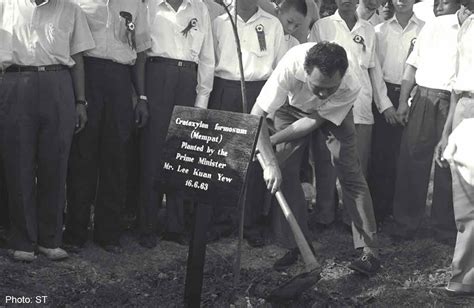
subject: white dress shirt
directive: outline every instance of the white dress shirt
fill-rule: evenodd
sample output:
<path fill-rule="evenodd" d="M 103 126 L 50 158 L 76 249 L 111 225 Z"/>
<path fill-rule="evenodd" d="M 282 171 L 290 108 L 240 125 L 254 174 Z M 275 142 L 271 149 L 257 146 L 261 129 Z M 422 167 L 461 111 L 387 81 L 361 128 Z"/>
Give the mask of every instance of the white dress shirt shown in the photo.
<path fill-rule="evenodd" d="M 375 67 L 375 59 L 376 55 L 375 46 L 376 38 L 374 28 L 366 21 L 359 18 L 351 31 L 346 23 L 340 16 L 338 10 L 332 15 L 321 19 L 316 22 L 313 27 L 310 34 L 310 41 L 318 42 L 325 41 L 335 42 L 340 45 L 346 50 L 349 60 L 350 66 L 353 66 L 353 71 L 360 75 L 361 90 L 358 98 L 354 106 L 354 122 L 357 124 L 373 124 L 374 120 L 372 110 L 372 105 L 373 89 L 368 70 Z M 363 41 L 356 42 L 358 38 Z"/>
<path fill-rule="evenodd" d="M 314 95 L 308 85 L 307 79 L 307 75 L 304 69 L 304 63 L 307 53 L 316 43 L 304 43 L 293 48 L 288 51 L 278 64 L 276 68 L 262 89 L 256 101 L 260 108 L 268 113 L 272 113 L 282 106 L 288 99 L 290 105 L 306 113 L 310 116 L 315 113 L 336 125 L 340 125 L 351 109 L 357 99 L 360 88 L 357 78 L 353 71 L 349 68 L 343 78 L 340 86 L 336 92 L 326 99 L 323 100 Z"/>
<path fill-rule="evenodd" d="M 144 51 L 151 47 L 151 40 L 148 32 L 148 28 L 146 10 L 146 5 L 140 0 L 75 0 L 85 13 L 96 45 L 94 49 L 85 52 L 85 56 L 89 56 L 111 60 L 118 63 L 131 65 L 135 63 L 137 53 Z M 135 40 L 136 50 L 133 49 L 131 43 L 131 34 L 127 28 L 125 19 L 119 15 L 121 11 L 130 13 L 132 17 L 132 21 L 135 27 Z"/>
<path fill-rule="evenodd" d="M 152 0 L 148 4 L 150 31 L 152 42 L 151 49 L 147 52 L 148 56 L 157 56 L 174 59 L 194 62 L 198 64 L 197 90 L 197 94 L 195 106 L 200 107 L 207 107 L 209 97 L 213 84 L 215 62 L 214 58 L 213 41 L 210 16 L 206 5 L 200 0 L 183 0 L 183 1 L 177 12 L 164 0 Z M 195 24 L 185 33 L 185 29 L 192 25 L 195 19 Z"/>
<path fill-rule="evenodd" d="M 219 16 L 225 13 L 226 13 L 222 5 L 216 3 L 214 0 L 203 0 L 207 7 L 210 15 L 211 21 L 212 21 Z"/>
<path fill-rule="evenodd" d="M 377 37 L 377 52 L 379 61 L 382 68 L 384 80 L 387 82 L 400 85 L 402 81 L 404 68 L 411 44 L 415 42 L 419 32 L 425 23 L 417 18 L 415 14 L 413 14 L 406 27 L 403 29 L 398 22 L 396 15 L 383 23 L 376 26 L 375 29 Z"/>
<path fill-rule="evenodd" d="M 451 81 L 455 74 L 457 43 L 457 35 L 460 27 L 456 13 L 437 17 L 428 21 L 420 32 L 413 50 L 408 58 L 406 63 L 417 68 L 415 78 L 418 85 L 425 87 L 450 91 L 451 89 Z"/>
<path fill-rule="evenodd" d="M 1 4 L 5 10 L 2 15 L 8 19 L 2 20 L 0 32 L 5 32 L 9 34 L 0 36 L 2 48 L 11 48 L 11 57 L 6 58 L 11 62 L 5 65 L 12 64 L 30 66 L 41 66 L 59 64 L 70 66 L 75 64 L 71 56 L 80 52 L 91 49 L 95 46 L 86 18 L 79 6 L 69 1 L 59 0 L 51 0 L 45 5 L 37 7 L 29 0 L 3 0 Z M 3 54 L 9 53 L 3 49 Z"/>
<path fill-rule="evenodd" d="M 456 74 L 454 81 L 453 89 L 457 92 L 465 91 L 474 93 L 474 13 L 463 24 L 458 34 L 457 57 Z"/>
<path fill-rule="evenodd" d="M 0 64 L 0 69 L 6 68 L 12 61 L 12 55 L 13 51 L 12 46 L 12 24 L 11 15 L 12 9 L 8 7 L 12 3 L 8 4 L 7 1 L 2 0 L 0 3 Z"/>
<path fill-rule="evenodd" d="M 245 23 L 238 15 L 237 18 L 237 24 L 241 47 L 245 81 L 259 81 L 268 79 L 274 68 L 280 59 L 286 51 L 283 47 L 284 35 L 282 26 L 278 19 L 265 11 L 259 7 L 256 13 Z M 235 41 L 231 23 L 227 14 L 223 14 L 214 20 L 213 26 L 216 60 L 215 76 L 230 80 L 240 80 L 240 73 Z M 260 45 L 257 30 L 261 25 L 263 33 L 266 47 L 264 50 Z M 234 16 L 234 12 L 230 15 Z"/>
<path fill-rule="evenodd" d="M 283 44 L 281 48 L 286 51 L 285 52 L 285 53 L 292 48 L 300 44 L 300 42 L 293 36 L 288 34 L 284 36 Z"/>

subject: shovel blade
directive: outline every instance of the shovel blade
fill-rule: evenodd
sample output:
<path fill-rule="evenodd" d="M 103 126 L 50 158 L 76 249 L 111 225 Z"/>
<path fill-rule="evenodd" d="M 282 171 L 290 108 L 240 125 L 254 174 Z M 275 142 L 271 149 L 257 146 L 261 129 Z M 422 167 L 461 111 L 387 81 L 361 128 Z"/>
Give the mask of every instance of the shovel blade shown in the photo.
<path fill-rule="evenodd" d="M 272 291 L 271 292 L 267 299 L 271 301 L 284 301 L 294 299 L 298 297 L 302 293 L 311 287 L 318 282 L 321 278 L 321 269 L 318 268 L 312 271 L 303 273 L 296 276 L 287 281 Z"/>

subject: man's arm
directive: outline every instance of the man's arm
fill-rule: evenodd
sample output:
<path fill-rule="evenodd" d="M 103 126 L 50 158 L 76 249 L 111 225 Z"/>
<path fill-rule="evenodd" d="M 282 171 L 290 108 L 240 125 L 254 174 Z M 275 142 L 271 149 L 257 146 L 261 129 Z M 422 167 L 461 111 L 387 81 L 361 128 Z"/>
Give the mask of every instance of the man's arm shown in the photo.
<path fill-rule="evenodd" d="M 383 72 L 377 57 L 375 57 L 375 65 L 373 68 L 369 68 L 368 71 L 372 86 L 374 101 L 378 110 L 384 117 L 386 122 L 392 125 L 396 125 L 399 121 L 398 116 L 394 107 L 387 95 L 387 89 L 385 83 L 383 79 Z"/>
<path fill-rule="evenodd" d="M 71 69 L 71 75 L 73 83 L 74 92 L 76 101 L 85 101 L 85 78 L 83 58 L 82 52 L 75 54 L 71 56 L 75 63 L 75 64 Z M 80 132 L 85 126 L 87 122 L 87 115 L 86 106 L 83 104 L 76 104 L 76 129 L 75 133 Z"/>
<path fill-rule="evenodd" d="M 399 106 L 397 112 L 401 122 L 404 126 L 408 122 L 408 118 L 409 110 L 408 101 L 412 90 L 415 85 L 415 75 L 417 70 L 414 66 L 407 64 L 404 71 L 403 78 L 401 86 L 399 102 Z"/>
<path fill-rule="evenodd" d="M 453 120 L 455 111 L 456 105 L 459 99 L 459 94 L 457 94 L 453 91 L 451 94 L 450 105 L 448 115 L 446 120 L 441 138 L 438 144 L 435 149 L 435 160 L 437 164 L 441 167 L 447 167 L 450 165 L 443 159 L 443 153 L 448 143 L 448 138 L 452 131 Z"/>
<path fill-rule="evenodd" d="M 264 169 L 263 176 L 269 190 L 274 193 L 278 190 L 280 186 L 282 181 L 282 177 L 280 169 L 270 140 L 268 128 L 265 121 L 263 121 L 257 143 L 257 148 L 261 155 L 262 155 L 266 165 L 261 167 Z M 260 108 L 256 103 L 252 109 L 251 114 L 263 117 L 265 118 L 267 114 L 264 110 Z"/>
<path fill-rule="evenodd" d="M 271 144 L 274 145 L 285 142 L 289 142 L 303 137 L 315 130 L 319 128 L 326 120 L 322 118 L 319 114 L 315 113 L 309 117 L 305 117 L 298 120 L 294 122 L 282 130 L 276 133 L 270 137 Z"/>
<path fill-rule="evenodd" d="M 147 101 L 140 99 L 140 95 L 141 96 L 145 95 L 145 75 L 146 55 L 144 51 L 137 54 L 137 58 L 132 70 L 132 80 L 136 93 L 138 97 L 137 105 L 135 107 L 135 121 L 136 125 L 140 128 L 145 126 L 147 122 L 149 115 L 148 110 Z"/>

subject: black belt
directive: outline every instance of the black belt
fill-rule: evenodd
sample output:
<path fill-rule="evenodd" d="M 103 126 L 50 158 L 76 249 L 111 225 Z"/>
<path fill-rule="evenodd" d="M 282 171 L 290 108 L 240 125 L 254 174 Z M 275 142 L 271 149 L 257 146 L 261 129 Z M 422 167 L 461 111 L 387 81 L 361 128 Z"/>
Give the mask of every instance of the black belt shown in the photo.
<path fill-rule="evenodd" d="M 464 98 L 469 98 L 474 99 L 474 92 L 472 92 L 464 91 L 463 93 L 462 91 L 461 97 Z"/>
<path fill-rule="evenodd" d="M 57 64 L 59 65 L 34 66 L 26 66 L 12 65 L 7 68 L 6 68 L 5 72 L 38 72 L 53 71 L 57 71 L 66 70 L 70 68 L 66 66 Z"/>
<path fill-rule="evenodd" d="M 386 82 L 387 89 L 388 88 L 389 88 L 394 91 L 396 92 L 400 92 L 401 88 L 401 85 L 397 84 L 393 84 L 393 83 Z"/>
<path fill-rule="evenodd" d="M 240 88 L 241 86 L 241 81 L 239 80 L 230 80 L 217 77 L 215 77 L 214 82 L 216 83 L 220 83 L 226 86 L 232 87 L 236 87 Z M 266 80 L 263 80 L 259 81 L 245 81 L 245 83 L 246 87 L 253 88 L 262 88 L 266 82 Z"/>
<path fill-rule="evenodd" d="M 195 62 L 183 60 L 180 60 L 168 58 L 153 56 L 155 57 L 148 57 L 147 60 L 152 63 L 162 63 L 175 66 L 188 68 L 197 69 L 197 65 Z"/>
<path fill-rule="evenodd" d="M 418 91 L 423 95 L 433 95 L 439 98 L 446 100 L 450 100 L 451 94 L 451 92 L 446 90 L 430 88 L 425 87 L 421 86 L 418 85 Z"/>

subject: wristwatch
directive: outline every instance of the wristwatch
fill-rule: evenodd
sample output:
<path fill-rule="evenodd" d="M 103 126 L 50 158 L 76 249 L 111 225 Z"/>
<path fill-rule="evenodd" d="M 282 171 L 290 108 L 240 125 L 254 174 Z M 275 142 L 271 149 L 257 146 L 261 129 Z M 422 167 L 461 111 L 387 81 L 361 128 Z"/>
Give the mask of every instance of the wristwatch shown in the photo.
<path fill-rule="evenodd" d="M 148 99 L 146 95 L 140 95 L 139 98 L 139 100 L 144 100 L 142 101 L 148 102 Z"/>
<path fill-rule="evenodd" d="M 86 100 L 76 100 L 76 105 L 81 104 L 79 105 L 84 105 L 84 106 L 87 110 L 88 104 Z"/>

